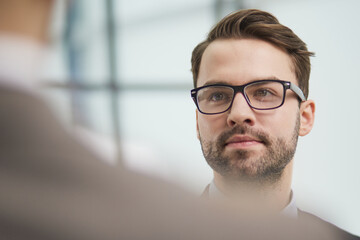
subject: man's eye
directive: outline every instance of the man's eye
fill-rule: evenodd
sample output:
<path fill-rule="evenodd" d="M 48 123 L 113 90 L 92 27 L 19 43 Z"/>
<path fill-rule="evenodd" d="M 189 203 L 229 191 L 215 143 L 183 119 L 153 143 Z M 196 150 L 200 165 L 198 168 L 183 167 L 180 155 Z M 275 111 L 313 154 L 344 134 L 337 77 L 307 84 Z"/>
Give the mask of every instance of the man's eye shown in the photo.
<path fill-rule="evenodd" d="M 209 100 L 212 101 L 216 102 L 221 101 L 226 99 L 226 98 L 225 94 L 221 93 L 213 93 L 212 95 L 211 93 Z"/>
<path fill-rule="evenodd" d="M 275 95 L 268 89 L 258 89 L 258 90 L 254 92 L 253 96 L 256 97 L 267 97 Z"/>

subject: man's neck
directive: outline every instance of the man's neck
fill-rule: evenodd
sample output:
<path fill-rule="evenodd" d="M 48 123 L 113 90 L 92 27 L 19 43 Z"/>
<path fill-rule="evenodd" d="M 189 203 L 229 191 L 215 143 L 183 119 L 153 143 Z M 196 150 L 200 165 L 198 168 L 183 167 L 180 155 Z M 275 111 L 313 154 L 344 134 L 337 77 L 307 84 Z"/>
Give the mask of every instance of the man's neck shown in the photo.
<path fill-rule="evenodd" d="M 215 172 L 214 173 L 214 182 L 217 188 L 230 200 L 241 208 L 246 208 L 247 210 L 254 209 L 262 211 L 279 212 L 287 206 L 291 199 L 291 187 L 292 169 L 293 161 L 291 161 L 285 168 L 281 177 L 276 183 L 256 182 L 247 182 L 230 180 Z"/>
<path fill-rule="evenodd" d="M 44 0 L 33 2 L 35 1 L 23 0 L 2 0 L 0 3 L 0 31 L 5 32 L 11 33 L 25 37 L 33 39 L 34 41 L 45 42 L 47 41 L 47 33 L 49 25 L 52 6 L 54 1 L 52 0 Z"/>

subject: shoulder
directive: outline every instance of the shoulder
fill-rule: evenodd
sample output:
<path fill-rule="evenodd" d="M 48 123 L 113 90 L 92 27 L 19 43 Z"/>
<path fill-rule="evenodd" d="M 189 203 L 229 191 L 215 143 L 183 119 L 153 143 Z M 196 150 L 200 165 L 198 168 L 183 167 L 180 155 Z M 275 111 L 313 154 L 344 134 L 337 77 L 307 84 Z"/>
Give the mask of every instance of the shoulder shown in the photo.
<path fill-rule="evenodd" d="M 360 240 L 360 237 L 354 235 L 338 227 L 333 224 L 326 221 L 310 213 L 298 209 L 298 216 L 299 220 L 306 223 L 311 224 L 320 228 L 325 229 L 336 236 L 336 239 L 349 240 Z"/>

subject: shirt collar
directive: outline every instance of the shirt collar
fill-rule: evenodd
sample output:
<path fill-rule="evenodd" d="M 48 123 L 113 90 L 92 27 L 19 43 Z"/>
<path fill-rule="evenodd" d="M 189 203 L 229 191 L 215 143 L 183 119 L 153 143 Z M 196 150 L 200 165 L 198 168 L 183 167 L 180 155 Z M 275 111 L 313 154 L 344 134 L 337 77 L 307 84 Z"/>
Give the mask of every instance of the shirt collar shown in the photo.
<path fill-rule="evenodd" d="M 293 191 L 291 191 L 291 199 L 289 203 L 285 208 L 281 210 L 280 214 L 293 218 L 297 218 L 298 216 L 298 212 L 294 195 Z M 215 184 L 214 180 L 212 180 L 209 186 L 209 198 L 216 198 L 223 197 L 224 195 L 217 187 Z"/>

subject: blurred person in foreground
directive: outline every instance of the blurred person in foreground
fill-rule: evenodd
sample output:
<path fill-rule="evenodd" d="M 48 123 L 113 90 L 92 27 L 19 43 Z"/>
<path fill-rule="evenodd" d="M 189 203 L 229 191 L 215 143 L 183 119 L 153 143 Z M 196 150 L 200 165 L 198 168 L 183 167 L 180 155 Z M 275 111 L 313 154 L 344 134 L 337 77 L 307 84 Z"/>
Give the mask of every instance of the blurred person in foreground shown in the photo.
<path fill-rule="evenodd" d="M 215 206 L 207 207 L 197 202 L 195 197 L 167 183 L 127 171 L 120 164 L 116 167 L 108 165 L 96 157 L 66 131 L 53 115 L 52 111 L 38 92 L 40 87 L 39 76 L 42 55 L 46 48 L 48 23 L 53 1 L 49 0 L 0 0 L 0 162 L 0 239 L 102 239 L 221 239 L 329 239 L 329 232 L 325 229 L 314 228 L 310 225 L 289 224 L 289 221 L 274 221 L 262 216 L 258 218 L 234 213 L 236 209 Z"/>
<path fill-rule="evenodd" d="M 245 209 L 278 212 L 294 219 L 311 219 L 327 226 L 339 235 L 339 239 L 360 239 L 312 215 L 297 208 L 291 187 L 293 160 L 299 136 L 306 136 L 313 127 L 315 111 L 315 102 L 308 99 L 310 70 L 310 57 L 314 54 L 308 51 L 305 43 L 290 29 L 282 24 L 272 15 L 263 11 L 251 9 L 238 11 L 225 17 L 214 26 L 205 40 L 196 46 L 192 54 L 192 70 L 195 89 L 190 91 L 197 108 L 196 115 L 197 131 L 204 157 L 213 170 L 214 178 L 203 193 L 203 198 L 229 200 Z"/>

